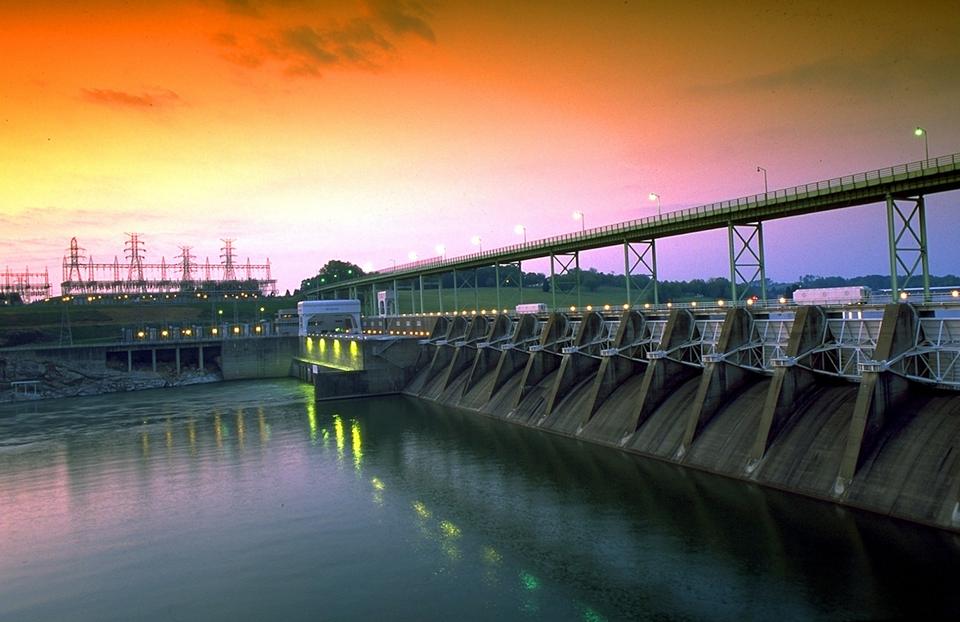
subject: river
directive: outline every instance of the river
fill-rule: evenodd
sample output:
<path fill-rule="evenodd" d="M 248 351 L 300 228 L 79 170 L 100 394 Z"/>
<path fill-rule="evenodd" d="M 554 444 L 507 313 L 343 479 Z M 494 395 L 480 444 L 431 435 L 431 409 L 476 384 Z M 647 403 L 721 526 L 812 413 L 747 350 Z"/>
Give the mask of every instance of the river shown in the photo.
<path fill-rule="evenodd" d="M 924 612 L 954 618 L 960 611 L 960 546 L 955 536 L 683 468 L 407 398 L 395 397 L 314 404 L 310 387 L 291 381 L 256 381 L 10 405 L 0 408 L 0 620 L 406 620 L 849 619 L 915 616 Z"/>

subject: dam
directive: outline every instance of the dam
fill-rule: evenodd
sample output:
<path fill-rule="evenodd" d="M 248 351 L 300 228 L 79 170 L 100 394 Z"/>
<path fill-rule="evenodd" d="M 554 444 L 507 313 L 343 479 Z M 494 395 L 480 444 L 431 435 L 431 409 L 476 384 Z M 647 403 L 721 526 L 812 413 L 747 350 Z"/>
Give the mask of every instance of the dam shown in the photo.
<path fill-rule="evenodd" d="M 437 257 L 319 286 L 307 293 L 317 298 L 365 299 L 368 336 L 356 347 L 361 365 L 334 373 L 318 373 L 334 348 L 303 354 L 299 376 L 314 383 L 318 399 L 392 390 L 518 424 L 729 477 L 953 531 L 960 528 L 960 291 L 938 296 L 930 286 L 925 195 L 960 189 L 960 153 L 776 190 L 453 258 Z M 763 222 L 873 203 L 885 204 L 890 286 L 883 296 L 840 304 L 790 304 L 767 297 Z M 658 294 L 657 240 L 712 229 L 727 229 L 730 295 L 725 300 L 662 304 Z M 581 304 L 580 254 L 590 249 L 623 248 L 623 303 L 595 309 Z M 505 313 L 503 299 L 525 301 L 522 279 L 521 261 L 549 259 L 549 313 Z M 477 271 L 494 272 L 495 310 L 480 309 Z M 558 292 L 565 287 L 576 302 L 566 309 L 558 304 Z M 388 336 L 411 343 L 388 350 L 381 339 Z"/>
<path fill-rule="evenodd" d="M 304 377 L 314 383 L 318 400 L 367 394 L 370 376 L 379 378 L 376 393 L 398 392 L 498 419 L 701 470 L 953 531 L 960 531 L 960 461 L 960 306 L 952 299 L 934 304 L 772 307 L 686 306 L 656 310 L 584 311 L 579 313 L 430 315 L 375 319 L 368 331 L 394 337 L 317 337 L 331 344 L 298 361 L 322 366 L 334 352 L 354 351 L 358 365 L 352 370 L 342 366 Z"/>

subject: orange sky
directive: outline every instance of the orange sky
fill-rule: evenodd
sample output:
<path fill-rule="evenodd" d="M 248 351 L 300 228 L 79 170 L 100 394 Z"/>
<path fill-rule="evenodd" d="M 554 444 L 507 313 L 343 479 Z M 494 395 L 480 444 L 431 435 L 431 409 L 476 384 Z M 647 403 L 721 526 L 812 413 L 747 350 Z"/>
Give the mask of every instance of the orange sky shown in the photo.
<path fill-rule="evenodd" d="M 60 260 L 72 235 L 100 262 L 122 254 L 125 231 L 142 232 L 150 261 L 177 256 L 180 243 L 216 262 L 222 237 L 235 238 L 240 257 L 272 261 L 282 289 L 292 288 L 332 257 L 383 268 L 415 251 L 423 258 L 442 242 L 450 255 L 471 252 L 470 236 L 481 235 L 485 249 L 518 241 L 512 227 L 522 221 L 531 239 L 576 229 L 570 212 L 582 209 L 589 227 L 652 214 L 647 192 L 660 192 L 665 211 L 762 191 L 757 165 L 768 168 L 771 189 L 922 158 L 924 148 L 911 131 L 918 124 L 928 128 L 932 156 L 960 151 L 957 117 L 960 85 L 960 15 L 952 3 L 922 2 L 881 11 L 876 3 L 726 2 L 704 10 L 702 2 L 508 2 L 243 0 L 194 2 L 36 1 L 27 4 L 0 0 L 0 129 L 0 268 L 50 267 L 52 281 L 60 282 Z M 804 274 L 886 272 L 885 224 L 880 209 L 864 208 L 768 225 L 768 277 L 785 281 Z M 704 234 L 666 241 L 659 247 L 661 278 L 727 276 L 723 234 Z M 947 236 L 960 228 L 956 194 L 930 198 L 931 266 L 936 273 L 960 272 L 960 254 Z M 617 254 L 596 253 L 594 263 L 603 270 L 621 269 Z"/>

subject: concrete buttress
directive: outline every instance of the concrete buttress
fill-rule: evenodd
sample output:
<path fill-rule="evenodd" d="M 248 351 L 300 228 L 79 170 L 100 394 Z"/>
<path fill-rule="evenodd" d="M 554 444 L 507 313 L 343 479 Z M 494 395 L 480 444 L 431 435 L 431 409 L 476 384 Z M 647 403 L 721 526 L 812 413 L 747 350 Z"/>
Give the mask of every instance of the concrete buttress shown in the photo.
<path fill-rule="evenodd" d="M 777 437 L 780 432 L 802 405 L 810 390 L 817 382 L 816 374 L 808 368 L 795 363 L 824 342 L 827 329 L 827 319 L 822 307 L 802 306 L 797 308 L 786 350 L 786 358 L 781 366 L 775 369 L 765 400 L 761 420 L 747 466 L 747 471 L 752 472 L 765 455 L 771 444 Z"/>
<path fill-rule="evenodd" d="M 684 454 L 704 427 L 722 406 L 738 396 L 745 387 L 749 385 L 753 373 L 742 367 L 723 360 L 711 362 L 705 362 L 698 389 L 689 413 L 683 438 L 678 451 L 678 458 Z M 726 313 L 722 330 L 716 348 L 716 354 L 723 355 L 732 353 L 750 342 L 753 318 L 745 308 L 731 308 Z"/>
<path fill-rule="evenodd" d="M 884 307 L 884 313 L 873 357 L 876 369 L 864 368 L 847 437 L 847 441 L 833 493 L 837 496 L 843 496 L 865 456 L 874 449 L 875 442 L 881 432 L 897 415 L 897 407 L 909 397 L 910 385 L 908 380 L 886 369 L 886 363 L 914 346 L 919 322 L 916 311 L 910 304 L 889 304 Z"/>

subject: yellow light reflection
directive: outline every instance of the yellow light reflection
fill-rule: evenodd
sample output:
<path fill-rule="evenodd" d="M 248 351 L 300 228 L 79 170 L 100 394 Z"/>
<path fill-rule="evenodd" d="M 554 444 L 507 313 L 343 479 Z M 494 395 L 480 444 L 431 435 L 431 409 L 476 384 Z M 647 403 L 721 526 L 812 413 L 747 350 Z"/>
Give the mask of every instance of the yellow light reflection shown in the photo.
<path fill-rule="evenodd" d="M 385 486 L 383 482 L 377 477 L 373 477 L 371 480 L 371 483 L 374 489 L 378 491 L 382 491 Z"/>
<path fill-rule="evenodd" d="M 351 420 L 351 431 L 352 449 L 354 460 L 355 469 L 359 470 L 360 468 L 363 455 L 362 448 L 362 440 L 359 426 L 359 422 L 355 420 Z"/>
<path fill-rule="evenodd" d="M 238 445 L 240 449 L 244 449 L 245 437 L 245 423 L 243 410 L 239 409 L 236 416 L 236 420 L 238 440 Z"/>
<path fill-rule="evenodd" d="M 169 417 L 165 421 L 165 433 L 166 447 L 169 453 L 173 446 L 173 438 L 172 423 Z"/>
<path fill-rule="evenodd" d="M 459 538 L 461 534 L 460 528 L 448 521 L 442 521 L 440 524 L 441 531 L 445 537 L 450 538 Z"/>
<path fill-rule="evenodd" d="M 342 459 L 344 454 L 345 435 L 344 434 L 343 424 L 340 415 L 333 415 L 334 431 L 336 442 L 338 457 Z"/>
<path fill-rule="evenodd" d="M 214 425 L 216 444 L 218 448 L 222 448 L 223 436 L 223 432 L 221 418 L 219 414 L 214 414 Z"/>
<path fill-rule="evenodd" d="M 269 427 L 265 419 L 265 414 L 263 408 L 259 406 L 258 411 L 258 419 L 259 437 L 262 445 L 269 441 L 270 433 Z"/>
<path fill-rule="evenodd" d="M 314 402 L 308 400 L 307 405 L 307 411 L 309 431 L 309 435 L 311 443 L 315 444 L 317 440 L 317 436 L 318 430 L 316 416 L 316 406 Z"/>
<path fill-rule="evenodd" d="M 422 502 L 418 501 L 413 502 L 413 508 L 419 517 L 423 519 L 427 519 L 431 517 L 431 513 Z"/>
<path fill-rule="evenodd" d="M 188 439 L 191 451 L 191 453 L 196 453 L 196 428 L 195 423 L 191 418 L 188 422 L 187 430 L 188 428 Z"/>
<path fill-rule="evenodd" d="M 488 546 L 484 546 L 482 550 L 482 559 L 484 563 L 491 564 L 500 564 L 502 561 L 502 555 L 497 551 L 493 548 Z"/>

